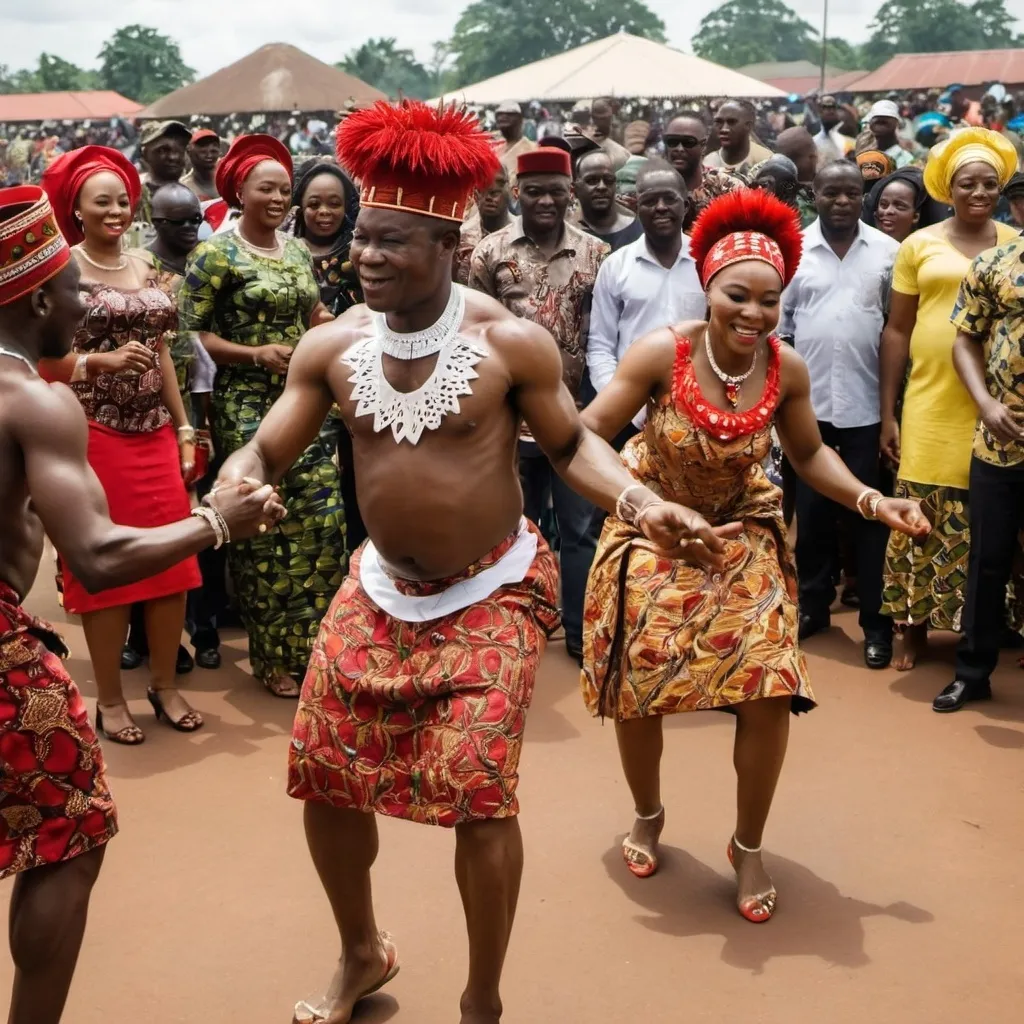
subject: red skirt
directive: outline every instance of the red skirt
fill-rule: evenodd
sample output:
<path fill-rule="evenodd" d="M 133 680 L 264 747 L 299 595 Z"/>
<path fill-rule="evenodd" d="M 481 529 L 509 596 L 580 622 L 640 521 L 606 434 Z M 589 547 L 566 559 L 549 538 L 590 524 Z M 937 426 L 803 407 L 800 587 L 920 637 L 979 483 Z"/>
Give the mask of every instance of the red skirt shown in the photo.
<path fill-rule="evenodd" d="M 168 425 L 154 432 L 135 434 L 122 433 L 89 420 L 88 461 L 103 486 L 112 520 L 115 524 L 140 528 L 163 526 L 186 518 L 191 510 L 181 473 L 179 451 L 174 427 Z M 64 608 L 70 614 L 82 614 L 180 594 L 200 586 L 201 580 L 197 559 L 192 556 L 160 573 L 135 583 L 90 594 L 74 576 L 63 557 L 61 563 L 64 579 Z"/>
<path fill-rule="evenodd" d="M 12 589 L 0 580 L 0 878 L 42 866 L 64 862 L 104 844 L 117 833 L 117 816 L 105 775 L 102 751 L 87 716 L 81 695 L 60 661 L 68 653 L 60 638 L 48 624 L 26 613 Z"/>
<path fill-rule="evenodd" d="M 544 636 L 557 628 L 557 561 L 538 534 L 538 551 L 524 580 L 502 587 L 485 599 L 440 619 L 409 624 L 387 615 L 363 590 L 359 577 L 362 548 L 353 555 L 348 576 L 323 620 L 313 651 L 295 719 L 289 756 L 288 791 L 291 797 L 447 827 L 474 820 L 515 816 L 519 809 L 516 795 L 521 744 Z M 498 561 L 514 536 L 462 573 L 441 583 L 439 589 L 470 577 Z M 424 595 L 438 592 L 438 586 L 403 581 L 402 592 Z"/>

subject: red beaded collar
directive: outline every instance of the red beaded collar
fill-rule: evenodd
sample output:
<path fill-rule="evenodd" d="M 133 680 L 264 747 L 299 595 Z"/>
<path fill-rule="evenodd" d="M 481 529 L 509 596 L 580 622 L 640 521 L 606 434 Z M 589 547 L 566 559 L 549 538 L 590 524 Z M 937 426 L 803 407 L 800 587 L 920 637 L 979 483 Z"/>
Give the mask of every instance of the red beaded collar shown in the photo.
<path fill-rule="evenodd" d="M 778 405 L 780 394 L 780 341 L 773 336 L 768 339 L 769 362 L 764 389 L 759 402 L 753 408 L 741 413 L 723 411 L 712 404 L 702 394 L 693 369 L 690 338 L 676 337 L 676 357 L 673 371 L 672 398 L 676 405 L 689 416 L 694 424 L 718 440 L 728 441 L 757 432 L 769 424 Z"/>

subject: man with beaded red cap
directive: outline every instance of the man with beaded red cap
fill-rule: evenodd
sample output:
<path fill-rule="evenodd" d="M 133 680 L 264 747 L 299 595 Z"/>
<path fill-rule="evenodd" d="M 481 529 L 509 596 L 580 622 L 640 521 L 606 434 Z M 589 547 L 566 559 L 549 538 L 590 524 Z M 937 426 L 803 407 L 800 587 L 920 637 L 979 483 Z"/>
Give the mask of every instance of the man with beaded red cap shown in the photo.
<path fill-rule="evenodd" d="M 76 397 L 65 385 L 48 385 L 38 374 L 38 359 L 65 357 L 86 308 L 79 295 L 79 272 L 44 191 L 32 185 L 0 190 L 0 878 L 17 875 L 10 903 L 10 943 L 16 970 L 8 1024 L 57 1024 L 61 1017 L 83 938 L 90 896 L 109 840 L 117 833 L 117 817 L 105 776 L 103 757 L 79 691 L 61 664 L 68 651 L 53 627 L 21 607 L 39 569 L 45 530 L 90 592 L 126 584 L 164 570 L 231 534 L 242 537 L 268 528 L 283 512 L 267 487 L 238 486 L 217 496 L 216 507 L 205 507 L 182 521 L 154 529 L 136 529 L 112 524 L 100 482 L 86 463 L 87 422 Z"/>
<path fill-rule="evenodd" d="M 593 502 L 636 522 L 655 545 L 687 545 L 695 559 L 716 563 L 725 544 L 701 519 L 635 485 L 612 450 L 582 426 L 563 379 L 560 353 L 548 331 L 452 281 L 451 266 L 469 194 L 493 180 L 498 158 L 474 117 L 456 108 L 409 102 L 395 108 L 382 103 L 346 118 L 338 132 L 338 158 L 361 182 L 361 208 L 350 253 L 367 301 L 305 335 L 292 356 L 285 392 L 263 421 L 253 441 L 227 461 L 219 480 L 278 480 L 314 435 L 335 402 L 352 436 L 357 496 L 370 539 L 353 555 L 348 576 L 322 623 L 300 699 L 289 755 L 289 793 L 304 802 L 307 841 L 339 926 L 343 954 L 326 997 L 296 1006 L 296 1021 L 347 1024 L 357 1001 L 389 981 L 399 969 L 395 945 L 375 924 L 369 874 L 379 846 L 375 813 L 455 829 L 455 868 L 469 929 L 469 979 L 460 1004 L 462 1024 L 495 1024 L 501 1017 L 499 983 L 516 904 L 523 859 L 516 792 L 525 719 L 545 638 L 556 625 L 557 576 L 553 558 L 535 528 L 525 520 L 514 455 L 521 420 L 565 479 Z"/>

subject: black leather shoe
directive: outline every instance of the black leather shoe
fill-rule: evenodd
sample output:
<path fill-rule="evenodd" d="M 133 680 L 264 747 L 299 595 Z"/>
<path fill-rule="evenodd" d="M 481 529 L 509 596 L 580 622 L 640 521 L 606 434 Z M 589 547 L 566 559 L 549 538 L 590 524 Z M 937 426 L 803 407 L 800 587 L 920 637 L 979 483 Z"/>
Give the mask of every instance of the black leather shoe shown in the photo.
<path fill-rule="evenodd" d="M 801 641 L 808 639 L 818 633 L 828 629 L 830 626 L 830 616 L 816 617 L 802 612 L 799 617 L 798 639 Z"/>
<path fill-rule="evenodd" d="M 932 705 L 934 712 L 947 713 L 959 711 L 968 701 L 989 700 L 992 696 L 990 684 L 974 685 L 960 679 L 954 679 L 934 700 Z"/>
<path fill-rule="evenodd" d="M 567 639 L 565 644 L 566 650 L 570 657 L 582 668 L 583 658 L 582 645 Z"/>
<path fill-rule="evenodd" d="M 891 640 L 865 640 L 864 647 L 864 658 L 866 666 L 871 669 L 880 670 L 889 667 L 893 654 L 893 646 Z"/>
<path fill-rule="evenodd" d="M 215 670 L 221 668 L 221 656 L 219 648 L 196 649 L 195 662 L 198 667 L 205 669 Z"/>
<path fill-rule="evenodd" d="M 177 675 L 185 675 L 191 673 L 194 667 L 194 662 L 192 656 L 183 645 L 179 645 L 176 662 L 175 670 Z"/>
<path fill-rule="evenodd" d="M 143 655 L 127 644 L 123 647 L 121 655 L 120 666 L 123 671 L 130 671 L 139 668 L 143 663 L 144 659 Z"/>

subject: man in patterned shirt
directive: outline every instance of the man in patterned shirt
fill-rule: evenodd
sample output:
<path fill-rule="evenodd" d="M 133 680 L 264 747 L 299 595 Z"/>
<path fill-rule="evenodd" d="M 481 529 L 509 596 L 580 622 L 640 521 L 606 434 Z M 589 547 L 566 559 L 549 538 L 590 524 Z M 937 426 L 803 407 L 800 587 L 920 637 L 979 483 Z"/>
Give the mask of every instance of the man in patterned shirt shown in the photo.
<path fill-rule="evenodd" d="M 586 348 L 593 291 L 599 267 L 610 251 L 607 244 L 566 222 L 566 215 L 572 196 L 571 165 L 568 153 L 552 147 L 543 147 L 519 157 L 516 193 L 522 214 L 502 230 L 486 236 L 473 252 L 468 285 L 495 298 L 514 314 L 545 328 L 554 337 L 562 356 L 564 382 L 581 408 L 593 393 L 586 376 Z M 528 432 L 523 431 L 520 444 L 520 474 L 527 518 L 539 523 L 551 499 L 558 529 L 563 587 L 563 614 L 568 652 L 578 659 L 582 657 L 582 610 L 587 578 L 596 546 L 588 530 L 594 506 L 565 485 Z"/>
<path fill-rule="evenodd" d="M 463 223 L 460 232 L 460 242 L 453 260 L 454 281 L 463 285 L 468 284 L 470 260 L 473 250 L 485 236 L 510 224 L 508 174 L 503 165 L 496 174 L 489 188 L 475 193 L 476 208 Z"/>
<path fill-rule="evenodd" d="M 1005 594 L 1018 546 L 1018 534 L 1024 526 L 1024 381 L 1024 240 L 1016 240 L 978 256 L 965 278 L 951 318 L 958 331 L 953 351 L 955 369 L 978 406 L 979 416 L 970 469 L 969 490 L 971 529 L 967 592 L 962 620 L 963 634 L 957 653 L 954 679 L 934 700 L 933 709 L 940 712 L 958 711 L 967 701 L 991 698 L 990 677 L 998 662 L 1005 620 Z"/>
<path fill-rule="evenodd" d="M 689 206 L 683 227 L 687 234 L 696 218 L 713 199 L 732 190 L 741 183 L 718 169 L 703 166 L 708 139 L 709 127 L 705 115 L 698 111 L 682 111 L 667 124 L 663 137 L 667 161 L 683 176 L 689 195 Z"/>

